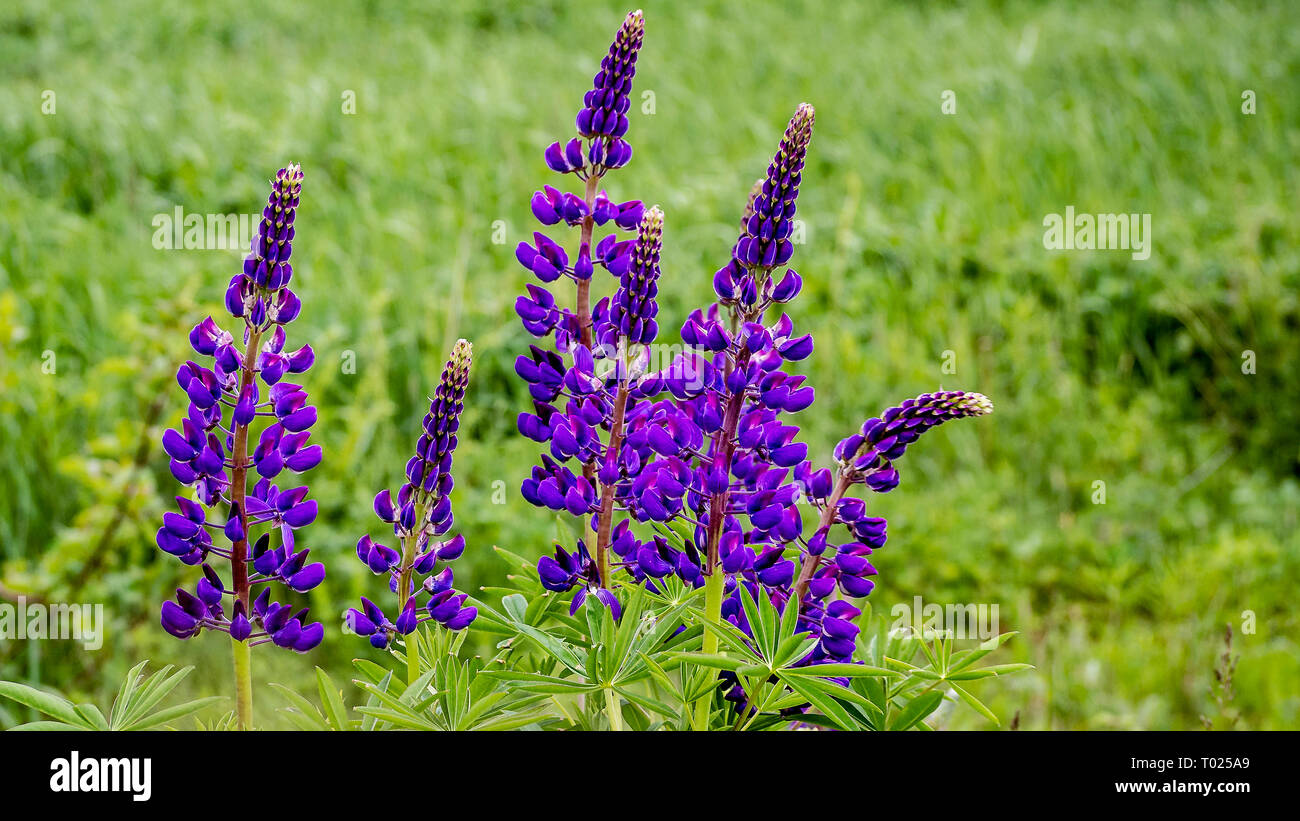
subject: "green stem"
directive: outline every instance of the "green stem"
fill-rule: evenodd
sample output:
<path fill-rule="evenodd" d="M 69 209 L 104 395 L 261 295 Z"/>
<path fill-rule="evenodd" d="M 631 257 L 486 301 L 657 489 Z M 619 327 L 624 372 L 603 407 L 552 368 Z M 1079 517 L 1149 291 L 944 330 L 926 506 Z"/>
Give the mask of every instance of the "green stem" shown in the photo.
<path fill-rule="evenodd" d="M 249 425 L 237 425 L 233 432 L 231 495 L 232 508 L 240 518 L 245 537 L 234 544 L 230 556 L 233 592 L 237 600 L 241 602 L 247 616 L 252 618 L 250 588 L 247 565 L 249 522 L 245 507 L 248 458 Z M 247 641 L 233 641 L 233 662 L 235 678 L 238 725 L 241 730 L 252 729 L 251 648 Z M 256 377 L 256 360 L 260 347 L 261 329 L 254 329 L 249 333 L 239 382 L 240 396 L 246 386 L 253 383 Z"/>
<path fill-rule="evenodd" d="M 404 610 L 410 598 L 414 597 L 414 591 L 408 592 L 412 583 L 414 563 L 419 546 L 420 536 L 424 527 L 424 518 L 428 508 L 426 501 L 418 501 L 415 507 L 415 530 L 402 539 L 402 557 L 398 583 L 399 613 Z M 406 647 L 407 675 L 408 686 L 413 685 L 420 675 L 419 653 L 414 630 L 405 640 Z"/>
<path fill-rule="evenodd" d="M 621 731 L 624 729 L 623 724 L 620 699 L 618 693 L 612 688 L 605 688 L 605 693 L 606 711 L 608 718 L 611 731 Z"/>
<path fill-rule="evenodd" d="M 716 625 L 720 623 L 725 580 L 725 575 L 720 568 L 716 568 L 706 577 L 705 592 L 705 606 L 704 615 L 706 626 L 702 641 L 702 653 L 715 655 L 718 651 L 718 635 L 716 629 L 710 629 L 708 625 Z M 710 693 L 697 701 L 693 718 L 692 728 L 697 731 L 707 730 L 712 703 L 712 690 Z"/>
<path fill-rule="evenodd" d="M 236 696 L 236 708 L 239 730 L 252 730 L 252 705 L 251 648 L 246 641 L 232 640 Z"/>
<path fill-rule="evenodd" d="M 418 626 L 417 629 L 406 637 L 407 683 L 408 687 L 414 685 L 421 675 L 420 670 L 420 657 L 418 643 Z"/>

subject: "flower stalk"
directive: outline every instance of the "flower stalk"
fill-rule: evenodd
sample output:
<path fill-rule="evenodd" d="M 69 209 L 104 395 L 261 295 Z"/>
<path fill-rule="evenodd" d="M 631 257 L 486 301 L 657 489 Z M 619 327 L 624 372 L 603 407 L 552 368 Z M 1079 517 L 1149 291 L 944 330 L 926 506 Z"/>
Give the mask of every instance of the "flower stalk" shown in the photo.
<path fill-rule="evenodd" d="M 559 174 L 573 173 L 586 183 L 582 197 L 547 187 L 532 196 L 532 212 L 542 224 L 580 227 L 577 256 L 540 232 L 517 248 L 517 260 L 545 284 L 567 275 L 577 282 L 577 308 L 568 310 L 544 287 L 530 283 L 515 308 L 526 330 L 541 340 L 553 340 L 553 351 L 536 344 L 516 360 L 516 372 L 527 383 L 534 411 L 518 416 L 519 433 L 549 449 L 520 488 L 529 503 L 589 521 L 596 539 L 579 538 L 573 552 L 560 545 L 536 566 L 543 588 L 559 593 L 573 591 L 571 615 L 594 597 L 619 616 L 619 599 L 610 589 L 618 573 L 656 593 L 670 575 L 704 592 L 702 652 L 717 654 L 722 621 L 751 636 L 743 597 L 766 601 L 783 614 L 793 606 L 797 631 L 817 639 L 799 665 L 852 662 L 860 611 L 847 600 L 870 594 L 876 571 L 867 557 L 886 542 L 886 520 L 868 515 L 865 501 L 847 495 L 854 484 L 885 493 L 899 483 L 894 462 L 921 433 L 947 419 L 988 413 L 988 399 L 959 391 L 924 394 L 872 420 L 835 450 L 838 469 L 814 467 L 792 417 L 813 405 L 816 392 L 791 366 L 813 354 L 812 334 L 797 334 L 785 307 L 799 295 L 803 278 L 787 265 L 794 255 L 796 206 L 816 118 L 813 105 L 796 106 L 764 176 L 751 188 L 729 260 L 712 278 L 717 301 L 690 314 L 680 328 L 687 351 L 657 371 L 650 367 L 649 347 L 658 338 L 657 302 L 662 213 L 633 202 L 615 205 L 598 186 L 607 169 L 626 164 L 628 93 L 645 22 L 638 11 L 624 21 L 577 118 L 578 138 L 548 147 L 545 162 Z M 735 676 L 720 675 L 726 697 L 746 717 L 749 699 Z M 593 273 L 600 266 L 619 281 L 614 297 L 595 301 Z M 695 729 L 708 729 L 713 699 L 702 698 L 692 705 L 689 723 Z M 635 242 L 609 235 L 596 242 L 595 229 L 611 221 L 620 229 L 638 228 Z M 821 510 L 817 530 L 806 537 L 800 502 L 805 499 Z M 836 525 L 848 536 L 831 541 Z"/>
<path fill-rule="evenodd" d="M 190 403 L 180 427 L 166 430 L 161 440 L 174 478 L 192 488 L 192 497 L 176 497 L 180 512 L 167 512 L 155 539 L 160 548 L 188 565 L 201 565 L 202 577 L 193 592 L 182 588 L 161 607 L 161 626 L 175 638 L 190 639 L 206 629 L 226 632 L 231 638 L 238 727 L 253 727 L 251 646 L 269 643 L 305 654 L 323 639 L 323 624 L 307 622 L 307 610 L 271 600 L 272 581 L 300 594 L 316 587 L 326 576 L 322 563 L 308 563 L 309 549 L 296 549 L 295 532 L 315 520 L 317 508 L 306 485 L 282 489 L 271 481 L 286 471 L 301 475 L 321 462 L 322 448 L 307 443 L 317 414 L 302 387 L 283 381 L 285 375 L 305 373 L 315 361 L 310 345 L 286 352 L 286 326 L 299 316 L 302 303 L 289 287 L 294 272 L 290 263 L 303 173 L 295 163 L 278 171 L 242 271 L 231 279 L 226 292 L 225 307 L 243 325 L 241 344 L 209 316 L 192 329 L 189 342 L 199 356 L 212 358 L 212 368 L 188 360 L 177 370 L 177 381 Z M 214 556 L 230 564 L 228 581 L 211 565 Z M 213 533 L 219 533 L 231 544 L 227 550 L 213 543 Z M 254 423 L 266 423 L 251 449 Z M 210 520 L 217 510 L 225 511 L 224 524 Z M 254 600 L 251 591 L 255 585 L 266 585 Z M 251 470 L 259 476 L 250 491 Z"/>
<path fill-rule="evenodd" d="M 246 507 L 249 424 L 236 424 L 233 435 L 231 497 L 231 510 L 240 522 L 240 530 L 246 535 L 249 531 L 249 522 L 244 512 Z M 245 730 L 252 728 L 252 704 L 251 655 L 248 643 L 232 639 L 233 665 L 236 693 L 236 709 L 238 728 Z M 232 571 L 232 584 L 235 600 L 241 603 L 245 611 L 249 611 L 251 603 L 247 563 L 248 544 L 246 536 L 233 544 L 230 559 Z M 244 357 L 244 367 L 240 370 L 239 395 L 243 395 L 248 386 L 252 385 L 255 378 L 254 365 L 262 334 L 257 329 L 250 331 Z"/>
<path fill-rule="evenodd" d="M 385 488 L 374 497 L 373 508 L 378 518 L 391 526 L 400 549 L 393 549 L 365 535 L 357 542 L 356 557 L 376 575 L 386 577 L 398 603 L 392 619 L 381 606 L 363 596 L 361 609 L 352 608 L 345 616 L 345 624 L 353 633 L 367 638 L 377 649 L 388 649 L 399 636 L 404 641 L 408 687 L 421 677 L 417 627 L 431 620 L 452 632 L 466 628 L 477 617 L 477 608 L 464 605 L 468 597 L 454 588 L 454 575 L 449 564 L 462 555 L 466 544 L 463 536 L 436 541 L 454 526 L 450 493 L 453 489 L 452 464 L 472 361 L 472 345 L 462 338 L 453 347 L 425 416 L 412 458 L 406 463 L 406 481 L 395 496 Z M 424 593 L 430 596 L 422 605 L 419 600 Z"/>

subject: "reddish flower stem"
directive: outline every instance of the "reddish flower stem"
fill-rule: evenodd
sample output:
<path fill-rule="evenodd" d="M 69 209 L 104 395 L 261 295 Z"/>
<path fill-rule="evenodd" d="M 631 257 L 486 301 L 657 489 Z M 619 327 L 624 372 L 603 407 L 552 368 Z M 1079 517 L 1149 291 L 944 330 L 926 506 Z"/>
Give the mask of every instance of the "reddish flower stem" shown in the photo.
<path fill-rule="evenodd" d="M 829 528 L 833 523 L 838 504 L 852 483 L 848 477 L 841 475 L 821 515 L 818 526 L 818 531 Z M 811 579 L 820 565 L 822 555 L 807 558 L 804 563 L 792 594 L 794 607 L 799 610 Z"/>

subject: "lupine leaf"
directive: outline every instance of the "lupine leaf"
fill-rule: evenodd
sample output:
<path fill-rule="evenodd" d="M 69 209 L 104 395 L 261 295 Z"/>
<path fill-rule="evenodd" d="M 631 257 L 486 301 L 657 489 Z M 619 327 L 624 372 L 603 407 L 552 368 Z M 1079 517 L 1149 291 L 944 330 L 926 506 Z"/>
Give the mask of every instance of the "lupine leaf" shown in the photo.
<path fill-rule="evenodd" d="M 718 654 L 692 653 L 687 654 L 671 654 L 683 661 L 704 667 L 734 671 L 748 663 L 739 658 Z"/>
<path fill-rule="evenodd" d="M 782 670 L 778 675 L 784 683 L 803 696 L 825 715 L 836 723 L 842 730 L 855 730 L 855 724 L 850 714 L 833 698 L 822 693 L 807 680 L 802 680 L 797 677 L 787 678 Z"/>
<path fill-rule="evenodd" d="M 269 685 L 286 697 L 293 706 L 294 710 L 283 710 L 287 715 L 295 712 L 311 725 L 312 730 L 327 730 L 331 728 L 316 706 L 305 697 L 291 689 L 274 682 Z"/>
<path fill-rule="evenodd" d="M 143 718 L 131 726 L 131 730 L 144 730 L 155 729 L 193 714 L 212 704 L 226 700 L 221 696 L 211 696 L 197 699 L 167 708 L 151 714 Z"/>
<path fill-rule="evenodd" d="M 900 677 L 902 673 L 882 668 L 846 663 L 826 663 L 786 669 L 787 674 L 799 676 L 812 676 L 821 678 L 862 677 Z"/>
<path fill-rule="evenodd" d="M 315 667 L 319 693 L 325 717 L 334 729 L 340 731 L 349 729 L 347 714 L 347 709 L 342 699 L 340 691 L 321 667 Z"/>
<path fill-rule="evenodd" d="M 68 724 L 87 729 L 93 729 L 93 726 L 78 714 L 74 704 L 61 696 L 53 694 L 16 682 L 0 681 L 0 697 L 4 697 Z"/>
<path fill-rule="evenodd" d="M 944 694 L 936 689 L 918 696 L 910 701 L 893 716 L 889 726 L 889 730 L 907 730 L 934 712 L 942 701 Z"/>
<path fill-rule="evenodd" d="M 95 705 L 87 703 L 80 703 L 75 706 L 76 713 L 87 721 L 93 729 L 102 731 L 110 729 L 109 724 L 101 712 Z"/>
<path fill-rule="evenodd" d="M 963 701 L 980 713 L 995 725 L 1000 727 L 1000 722 L 997 717 L 990 709 L 974 696 L 958 685 L 950 682 L 952 688 Z"/>
<path fill-rule="evenodd" d="M 124 715 L 130 704 L 140 680 L 140 676 L 149 661 L 145 660 L 136 664 L 127 674 L 123 680 L 110 712 L 109 722 L 111 726 L 117 727 L 122 723 Z"/>
<path fill-rule="evenodd" d="M 82 724 L 75 724 L 58 721 L 35 721 L 11 727 L 10 731 L 87 731 L 93 729 Z"/>
<path fill-rule="evenodd" d="M 973 670 L 966 670 L 956 673 L 951 673 L 945 678 L 949 681 L 955 681 L 972 680 L 1010 674 L 1033 668 L 1033 665 L 1022 663 L 1012 663 L 1008 664 L 994 665 Z"/>

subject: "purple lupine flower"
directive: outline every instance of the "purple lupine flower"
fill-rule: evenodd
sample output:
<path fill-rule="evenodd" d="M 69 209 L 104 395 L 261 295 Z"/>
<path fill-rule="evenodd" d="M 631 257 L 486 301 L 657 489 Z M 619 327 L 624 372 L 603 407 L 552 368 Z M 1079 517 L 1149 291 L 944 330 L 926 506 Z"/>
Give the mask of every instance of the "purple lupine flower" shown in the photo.
<path fill-rule="evenodd" d="M 873 417 L 864 422 L 859 433 L 841 440 L 835 450 L 835 456 L 845 474 L 864 482 L 878 492 L 887 492 L 898 484 L 898 475 L 891 462 L 902 456 L 907 446 L 927 430 L 951 419 L 985 415 L 992 412 L 992 402 L 982 394 L 959 391 L 940 391 L 920 395 L 886 411 L 881 417 Z"/>
<path fill-rule="evenodd" d="M 593 236 L 595 228 L 610 224 L 624 231 L 635 230 L 641 219 L 643 206 L 637 199 L 616 204 L 599 186 L 600 180 L 611 170 L 625 166 L 631 156 L 631 145 L 625 140 L 634 68 L 644 34 L 644 16 L 640 10 L 630 13 L 617 32 L 576 120 L 578 135 L 566 143 L 554 142 L 544 152 L 545 163 L 557 174 L 572 173 L 586 183 L 582 196 L 546 186 L 534 194 L 529 206 L 542 225 L 564 224 L 581 229 L 579 241 L 572 258 L 560 245 L 540 234 L 534 234 L 534 243 L 521 242 L 516 251 L 519 262 L 546 284 L 563 277 L 574 279 L 578 296 L 574 310 L 559 307 L 547 289 L 529 285 L 529 296 L 520 298 L 516 306 L 527 330 L 540 338 L 554 334 L 557 349 L 565 353 L 576 342 L 593 348 L 593 320 L 599 321 L 606 306 L 598 306 L 594 314 L 589 299 L 590 280 L 597 265 L 620 277 L 631 245 L 611 234 L 598 241 Z"/>
<path fill-rule="evenodd" d="M 898 473 L 893 464 L 922 433 L 951 419 L 986 415 L 992 412 L 992 403 L 982 394 L 959 391 L 942 391 L 911 398 L 862 424 L 861 431 L 842 440 L 834 451 L 839 466 L 833 490 L 829 476 L 806 474 L 805 486 L 814 502 L 823 508 L 818 528 L 805 544 L 806 555 L 799 578 L 792 587 L 789 597 L 800 606 L 800 626 L 821 639 L 808 660 L 812 663 L 822 660 L 848 661 L 852 650 L 847 640 L 842 622 L 851 620 L 857 614 L 823 601 L 838 589 L 845 596 L 856 598 L 872 593 L 876 569 L 867 557 L 886 543 L 887 524 L 884 518 L 869 516 L 864 500 L 844 496 L 853 484 L 863 484 L 877 492 L 887 492 L 898 485 Z M 832 529 L 838 523 L 848 532 L 849 540 L 842 544 L 830 544 Z"/>
<path fill-rule="evenodd" d="M 721 611 L 706 616 L 724 618 L 748 634 L 741 593 L 762 594 L 780 611 L 796 607 L 799 629 L 818 640 L 801 664 L 852 660 L 859 609 L 831 593 L 862 598 L 874 588 L 871 553 L 885 544 L 887 523 L 845 492 L 859 482 L 881 493 L 898 484 L 894 462 L 923 431 L 947 419 L 984 414 L 992 408 L 983 397 L 954 391 L 924 395 L 869 421 L 835 450 L 839 469 L 815 468 L 790 416 L 810 408 L 817 394 L 791 366 L 813 355 L 814 343 L 781 308 L 799 296 L 803 278 L 787 265 L 793 256 L 793 221 L 815 119 L 812 105 L 797 106 L 764 177 L 752 187 L 729 260 L 712 278 L 717 302 L 690 313 L 680 330 L 689 350 L 655 371 L 645 350 L 658 337 L 657 288 L 661 217 L 653 210 L 642 215 L 637 240 L 592 237 L 592 227 L 613 220 L 617 228 L 629 229 L 640 202 L 615 206 L 598 186 L 626 133 L 630 83 L 644 29 L 639 11 L 625 20 L 577 119 L 579 138 L 546 149 L 549 168 L 587 181 L 585 197 L 546 187 L 532 196 L 531 210 L 542 225 L 565 224 L 583 229 L 576 249 L 539 234 L 516 249 L 519 262 L 546 285 L 569 277 L 576 283 L 577 303 L 572 311 L 546 287 L 530 284 L 515 306 L 526 330 L 539 339 L 553 338 L 554 351 L 534 344 L 515 369 L 528 385 L 534 412 L 519 414 L 519 432 L 549 449 L 520 490 L 528 502 L 592 522 L 573 553 L 561 547 L 537 564 L 544 588 L 560 593 L 578 588 L 574 608 L 593 591 L 603 601 L 614 570 L 653 590 L 672 574 L 691 585 L 721 587 Z M 658 534 L 643 542 L 632 527 L 637 523 L 667 524 L 679 519 L 694 525 L 693 537 L 677 547 Z M 613 297 L 592 303 L 589 294 L 596 267 L 603 267 L 620 282 Z M 806 499 L 821 512 L 817 526 L 806 533 L 799 503 Z M 747 699 L 733 675 L 727 698 Z M 842 524 L 848 538 L 831 535 Z"/>
<path fill-rule="evenodd" d="M 323 626 L 305 621 L 308 611 L 270 602 L 270 587 L 264 588 L 256 606 L 250 598 L 252 586 L 277 582 L 298 593 L 314 589 L 325 577 L 324 565 L 309 561 L 309 550 L 296 548 L 296 532 L 315 520 L 317 507 L 304 485 L 282 489 L 269 481 L 285 472 L 303 474 L 321 462 L 321 447 L 308 443 L 317 412 L 300 386 L 282 381 L 286 375 L 305 373 L 315 361 L 309 345 L 287 352 L 285 326 L 298 316 L 302 303 L 289 287 L 294 272 L 290 263 L 303 174 L 296 163 L 278 171 L 242 273 L 232 278 L 226 292 L 225 307 L 244 326 L 238 339 L 209 316 L 193 328 L 189 339 L 196 354 L 214 360 L 211 368 L 189 360 L 177 370 L 177 381 L 189 401 L 188 412 L 178 428 L 165 431 L 161 441 L 175 479 L 193 488 L 194 498 L 176 497 L 180 513 L 167 513 L 155 539 L 161 549 L 189 565 L 202 565 L 203 574 L 193 595 L 182 588 L 161 609 L 162 627 L 175 637 L 190 638 L 207 629 L 229 633 L 233 639 L 255 645 L 269 642 L 301 653 L 314 648 L 323 638 Z M 230 561 L 232 575 L 228 585 L 209 561 L 214 556 Z M 247 484 L 250 468 L 260 477 L 250 494 Z M 218 531 L 231 547 L 218 547 L 212 538 Z M 255 438 L 252 429 L 258 422 L 267 423 Z M 277 533 L 278 546 L 271 547 L 271 532 Z"/>
<path fill-rule="evenodd" d="M 619 338 L 630 344 L 651 344 L 659 333 L 656 318 L 658 309 L 656 298 L 658 293 L 659 261 L 662 247 L 663 213 L 657 206 L 644 212 L 629 263 L 620 278 L 620 285 L 612 302 L 608 329 L 600 341 L 607 345 L 616 345 Z"/>
<path fill-rule="evenodd" d="M 810 104 L 802 103 L 796 110 L 779 145 L 766 177 L 747 208 L 748 215 L 734 250 L 734 258 L 748 268 L 769 268 L 786 263 L 794 252 L 790 238 L 802 171 L 815 120 L 815 110 Z"/>
<path fill-rule="evenodd" d="M 344 623 L 355 633 L 368 638 L 373 646 L 386 649 L 395 635 L 410 635 L 422 621 L 432 620 L 451 630 L 465 629 L 477 615 L 477 608 L 465 604 L 468 596 L 455 590 L 451 562 L 464 553 L 464 536 L 442 539 L 454 525 L 450 497 L 453 486 L 452 462 L 472 361 L 472 345 L 462 338 L 455 344 L 422 424 L 422 434 L 406 467 L 406 483 L 399 489 L 396 499 L 388 489 L 377 494 L 372 507 L 380 520 L 392 525 L 399 548 L 388 547 L 364 535 L 357 543 L 357 558 L 375 574 L 389 576 L 389 590 L 397 594 L 397 606 L 392 619 L 373 601 L 363 598 L 363 610 L 350 609 Z M 421 592 L 431 595 L 422 607 L 416 601 Z"/>
<path fill-rule="evenodd" d="M 516 362 L 516 372 L 528 383 L 534 412 L 519 414 L 519 432 L 549 449 L 520 490 L 531 504 L 591 519 L 591 530 L 582 543 L 594 545 L 595 600 L 607 602 L 610 556 L 618 556 L 633 575 L 638 547 L 625 522 L 614 523 L 614 510 L 627 504 L 628 478 L 646 466 L 644 436 L 630 447 L 625 437 L 646 398 L 662 390 L 662 382 L 646 374 L 647 347 L 657 335 L 657 283 L 662 213 L 635 199 L 617 203 L 600 186 L 605 174 L 628 163 L 632 148 L 626 140 L 633 76 L 644 33 L 644 16 L 639 10 L 628 15 L 615 35 L 576 120 L 578 136 L 563 144 L 555 142 L 545 150 L 545 162 L 555 173 L 570 174 L 586 183 L 582 195 L 547 186 L 533 194 L 529 208 L 544 227 L 562 224 L 580 229 L 576 244 L 567 246 L 539 232 L 516 248 L 516 257 L 542 284 L 530 284 L 515 306 L 526 330 L 540 339 L 552 338 L 552 351 L 536 345 Z M 614 297 L 591 303 L 590 290 L 601 267 L 621 283 Z M 576 301 L 570 309 L 545 286 L 568 279 L 575 283 Z M 639 232 L 636 239 L 620 239 L 618 230 Z M 612 231 L 597 239 L 595 229 L 607 227 Z M 576 601 L 586 599 L 585 584 Z"/>
<path fill-rule="evenodd" d="M 605 170 L 622 167 L 631 159 L 631 145 L 623 139 L 629 127 L 630 94 L 638 55 L 644 36 L 644 18 L 641 10 L 628 14 L 617 32 L 599 71 L 593 79 L 593 89 L 585 94 L 583 106 L 576 119 L 576 128 L 579 135 L 589 141 L 585 152 L 580 138 L 575 138 L 562 147 L 557 141 L 544 153 L 548 166 L 558 173 L 576 172 L 581 177 L 602 175 Z"/>

